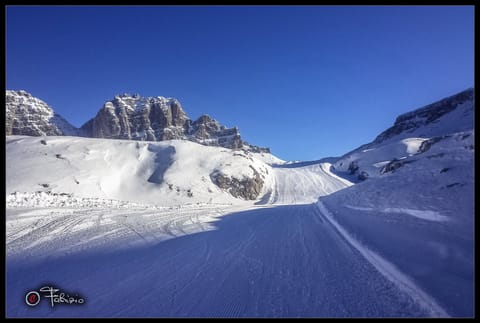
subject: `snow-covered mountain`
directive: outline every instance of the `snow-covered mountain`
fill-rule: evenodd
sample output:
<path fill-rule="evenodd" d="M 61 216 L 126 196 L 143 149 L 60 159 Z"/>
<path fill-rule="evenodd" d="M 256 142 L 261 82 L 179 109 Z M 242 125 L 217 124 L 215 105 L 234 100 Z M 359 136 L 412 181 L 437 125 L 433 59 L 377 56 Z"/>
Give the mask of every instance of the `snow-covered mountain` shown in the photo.
<path fill-rule="evenodd" d="M 401 289 L 405 291 L 431 312 L 431 316 L 472 316 L 473 310 L 474 191 L 474 167 L 473 90 L 470 89 L 430 105 L 399 116 L 393 126 L 378 136 L 374 141 L 346 154 L 333 163 L 332 170 L 335 174 L 357 183 L 344 189 L 320 198 L 318 204 L 319 210 L 346 239 L 386 277 Z"/>
<path fill-rule="evenodd" d="M 426 157 L 431 154 L 430 147 L 437 146 L 432 151 L 438 150 L 441 146 L 452 151 L 446 151 L 441 155 L 445 158 L 455 158 L 456 154 L 465 150 L 473 155 L 473 116 L 474 106 L 473 89 L 469 89 L 429 105 L 412 111 L 399 116 L 392 127 L 381 133 L 370 143 L 364 145 L 340 157 L 333 165 L 335 170 L 344 174 L 351 180 L 358 179 L 363 180 L 369 177 L 378 177 L 395 170 L 397 168 Z"/>
<path fill-rule="evenodd" d="M 61 135 L 73 136 L 78 135 L 78 130 L 59 115 L 49 106 L 43 101 L 22 90 L 16 91 L 6 90 L 6 110 L 5 114 L 6 120 L 6 135 L 50 136 Z"/>
<path fill-rule="evenodd" d="M 7 315 L 11 317 L 79 317 L 83 316 L 148 317 L 474 317 L 474 216 L 473 201 L 474 165 L 473 90 L 467 91 L 398 117 L 394 126 L 372 141 L 340 157 L 308 162 L 285 162 L 268 153 L 202 145 L 186 140 L 142 141 L 60 136 L 44 137 L 6 136 L 6 183 Z M 86 297 L 87 302 L 81 306 L 59 306 L 52 310 L 50 303 L 42 301 L 36 308 L 25 306 L 25 292 L 51 279 L 60 287 Z M 170 126 L 172 133 L 186 117 L 172 118 Z"/>
<path fill-rule="evenodd" d="M 422 138 L 440 136 L 465 131 L 470 131 L 473 127 L 473 108 L 474 92 L 472 88 L 466 90 L 426 106 L 401 115 L 396 120 L 393 126 L 380 134 L 373 142 L 373 144 L 379 144 L 392 139 L 396 140 L 405 138 L 422 137 Z"/>

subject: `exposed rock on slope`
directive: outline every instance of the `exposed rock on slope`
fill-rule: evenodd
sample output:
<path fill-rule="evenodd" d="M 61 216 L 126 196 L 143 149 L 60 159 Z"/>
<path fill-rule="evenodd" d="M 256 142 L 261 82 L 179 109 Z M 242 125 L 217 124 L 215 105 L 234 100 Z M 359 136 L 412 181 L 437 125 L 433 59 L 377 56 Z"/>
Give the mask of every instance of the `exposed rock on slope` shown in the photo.
<path fill-rule="evenodd" d="M 211 178 L 214 183 L 219 187 L 223 189 L 228 191 L 231 195 L 237 198 L 241 198 L 247 200 L 254 200 L 258 198 L 262 191 L 264 184 L 262 177 L 253 167 L 252 169 L 254 173 L 252 177 L 244 177 L 243 179 L 239 179 L 235 177 L 231 177 L 222 173 L 223 172 L 216 171 L 211 174 Z"/>

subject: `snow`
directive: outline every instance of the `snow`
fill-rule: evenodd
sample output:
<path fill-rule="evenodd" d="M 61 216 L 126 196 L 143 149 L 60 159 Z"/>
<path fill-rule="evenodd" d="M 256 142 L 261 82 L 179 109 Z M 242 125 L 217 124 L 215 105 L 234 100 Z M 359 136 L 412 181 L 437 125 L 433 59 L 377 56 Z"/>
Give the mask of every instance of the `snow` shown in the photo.
<path fill-rule="evenodd" d="M 345 205 L 345 207 L 355 210 L 362 211 L 382 212 L 387 213 L 396 213 L 407 214 L 421 219 L 433 221 L 448 221 L 449 218 L 440 214 L 440 212 L 429 210 L 421 210 L 402 208 L 394 208 L 376 209 L 368 207 L 355 206 L 349 205 Z"/>
<path fill-rule="evenodd" d="M 62 317 L 285 317 L 323 317 L 378 316 L 383 317 L 428 316 L 428 312 L 409 298 L 408 294 L 398 290 L 359 254 L 349 247 L 324 220 L 319 219 L 314 205 L 285 205 L 271 208 L 254 208 L 213 217 L 211 210 L 197 210 L 166 213 L 160 212 L 130 210 L 123 212 L 105 209 L 79 210 L 71 216 L 58 213 L 49 215 L 47 210 L 28 215 L 29 220 L 14 230 L 10 225 L 22 210 L 10 210 L 7 219 L 9 233 L 8 244 L 7 290 L 9 298 L 7 316 Z M 22 304 L 22 293 L 47 280 L 66 290 L 73 290 L 86 298 L 86 304 L 80 307 L 58 306 L 53 311 L 43 302 L 33 310 Z M 105 217 L 113 222 L 104 222 Z M 13 238 L 9 235 L 18 232 Z"/>
<path fill-rule="evenodd" d="M 473 149 L 468 148 L 473 144 L 473 131 L 468 131 L 449 135 L 432 145 L 429 150 L 410 156 L 403 156 L 405 161 L 410 161 L 393 172 L 377 174 L 362 182 L 327 196 L 321 197 L 319 202 L 330 212 L 331 219 L 358 243 L 361 248 L 365 248 L 387 262 L 400 273 L 399 284 L 415 285 L 415 290 L 421 291 L 438 305 L 432 307 L 430 313 L 434 316 L 442 316 L 438 306 L 449 316 L 471 317 L 473 313 L 473 278 L 474 272 L 473 253 L 474 199 L 473 188 L 474 178 Z M 379 156 L 370 155 L 366 152 L 362 154 L 355 152 L 359 164 L 366 169 L 372 163 L 378 160 L 402 156 L 394 153 L 400 151 L 395 149 L 403 145 L 401 140 L 376 147 L 372 151 L 381 152 Z M 389 149 L 392 155 L 386 154 Z"/>
<path fill-rule="evenodd" d="M 435 125 L 445 125 L 443 129 L 424 127 L 406 136 L 397 136 L 379 144 L 363 146 L 341 157 L 308 162 L 285 162 L 270 154 L 204 146 L 188 141 L 145 142 L 69 137 L 43 137 L 7 136 L 6 141 L 6 283 L 7 317 L 343 317 L 474 317 L 474 225 L 473 194 L 474 174 L 473 153 L 474 132 L 471 128 L 453 132 L 469 124 L 463 114 L 448 125 L 443 117 Z M 85 305 L 51 307 L 43 301 L 36 307 L 25 306 L 25 292 L 49 283 L 86 298 Z M 260 175 L 266 184 L 256 200 L 248 201 L 236 198 L 214 184 L 210 175 L 216 172 L 239 179 Z M 371 175 L 361 182 L 347 171 L 352 160 Z M 430 137 L 418 135 L 422 132 L 443 136 L 422 153 L 419 146 Z M 382 173 L 381 168 L 394 159 L 404 162 L 398 169 Z"/>
<path fill-rule="evenodd" d="M 403 208 L 387 208 L 382 211 L 385 212 L 400 213 L 404 213 L 421 219 L 433 221 L 447 221 L 449 218 L 440 214 L 439 212 L 430 210 L 419 210 Z"/>
<path fill-rule="evenodd" d="M 387 174 L 353 185 L 327 161 L 268 165 L 253 153 L 180 141 L 158 143 L 67 137 L 48 137 L 44 146 L 37 137 L 7 136 L 7 207 L 6 211 L 7 255 L 7 317 L 42 317 L 345 317 L 424 317 L 471 316 L 473 308 L 473 151 L 464 147 L 473 142 L 473 133 L 462 133 L 437 142 L 425 153 L 409 156 L 406 143 L 398 143 L 399 150 L 416 161 Z M 265 194 L 255 201 L 245 201 L 234 198 L 211 183 L 208 173 L 217 170 L 232 176 L 253 176 L 251 166 L 266 177 Z M 78 292 L 88 300 L 84 306 L 59 306 L 53 311 L 44 303 L 32 310 L 22 303 L 24 292 L 43 282 L 52 282 L 62 288 Z M 379 157 L 369 156 L 369 162 L 392 157 L 385 154 Z M 183 194 L 188 188 L 194 191 L 193 198 Z M 461 184 L 447 188 L 453 181 Z M 173 183 L 173 192 L 167 187 Z"/>
<path fill-rule="evenodd" d="M 269 153 L 252 153 L 253 156 L 257 159 L 269 165 L 285 164 L 285 161 Z"/>
<path fill-rule="evenodd" d="M 355 239 L 341 226 L 334 220 L 332 215 L 320 200 L 317 205 L 321 212 L 336 229 L 347 241 L 352 246 L 357 250 L 384 276 L 394 284 L 401 290 L 405 292 L 411 296 L 413 300 L 429 312 L 432 317 L 450 317 L 427 293 L 417 287 L 413 281 L 399 270 L 393 264 L 386 260 L 376 253 L 370 250 Z"/>
<path fill-rule="evenodd" d="M 380 176 L 380 169 L 394 159 L 400 160 L 413 155 L 417 153 L 420 146 L 427 138 L 408 138 L 381 144 L 372 148 L 359 151 L 354 151 L 339 159 L 333 164 L 336 171 L 348 173 L 348 168 L 351 162 L 355 162 L 358 164 L 360 171 L 365 171 L 372 177 Z"/>
<path fill-rule="evenodd" d="M 142 97 L 138 95 L 133 95 L 126 93 L 124 94 L 115 96 L 114 100 L 117 104 L 119 106 L 126 109 L 134 111 L 141 111 L 148 108 L 153 104 L 159 105 L 161 109 L 165 110 L 169 108 L 173 104 L 179 102 L 174 98 L 166 98 L 161 96 L 153 97 Z M 106 105 L 108 104 L 113 106 L 111 102 L 107 102 Z"/>
<path fill-rule="evenodd" d="M 334 174 L 330 170 L 331 163 L 321 163 L 308 166 L 292 167 L 284 167 L 278 166 L 275 170 L 275 181 L 276 185 L 271 196 L 271 203 L 280 204 L 306 204 L 315 202 L 319 196 L 327 195 L 354 184 Z"/>
<path fill-rule="evenodd" d="M 421 138 L 408 138 L 401 141 L 406 147 L 406 153 L 410 155 L 415 154 L 419 151 L 419 147 L 420 147 L 422 143 L 425 139 Z"/>
<path fill-rule="evenodd" d="M 107 140 L 88 138 L 50 136 L 46 138 L 21 136 L 7 136 L 6 163 L 7 174 L 6 185 L 7 195 L 16 192 L 48 191 L 71 194 L 80 198 L 94 197 L 161 206 L 168 206 L 202 202 L 240 204 L 244 202 L 235 198 L 215 185 L 210 178 L 211 173 L 217 171 L 230 177 L 242 178 L 252 176 L 255 169 L 264 178 L 266 190 L 271 186 L 272 176 L 271 167 L 254 157 L 251 153 L 232 150 L 220 147 L 208 147 L 188 141 L 177 140 L 158 142 L 140 142 L 125 140 Z M 41 144 L 41 140 L 45 140 L 47 144 Z"/>
<path fill-rule="evenodd" d="M 402 132 L 382 142 L 387 143 L 391 141 L 397 141 L 402 139 L 418 137 L 427 138 L 468 131 L 473 129 L 473 123 L 474 101 L 466 99 L 462 102 L 457 97 L 457 101 L 454 100 L 451 104 L 455 106 L 453 110 L 447 113 L 425 125 L 428 117 L 428 113 L 423 117 L 416 115 L 420 110 L 429 109 L 432 107 L 424 107 L 400 116 L 405 120 L 410 116 L 415 115 L 411 123 L 424 125 Z"/>

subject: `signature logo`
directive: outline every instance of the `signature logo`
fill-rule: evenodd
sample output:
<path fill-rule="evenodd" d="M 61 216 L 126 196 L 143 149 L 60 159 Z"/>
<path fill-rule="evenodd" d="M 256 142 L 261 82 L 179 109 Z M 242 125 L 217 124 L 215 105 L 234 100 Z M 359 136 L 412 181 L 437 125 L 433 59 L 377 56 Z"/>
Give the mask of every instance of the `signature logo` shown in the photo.
<path fill-rule="evenodd" d="M 49 302 L 52 308 L 57 305 L 61 304 L 72 305 L 80 305 L 84 303 L 85 299 L 77 293 L 69 293 L 65 292 L 60 289 L 53 286 L 44 286 L 37 290 L 33 290 L 26 293 L 25 297 L 25 301 L 27 305 L 33 307 L 39 304 L 41 300 L 42 296 Z"/>

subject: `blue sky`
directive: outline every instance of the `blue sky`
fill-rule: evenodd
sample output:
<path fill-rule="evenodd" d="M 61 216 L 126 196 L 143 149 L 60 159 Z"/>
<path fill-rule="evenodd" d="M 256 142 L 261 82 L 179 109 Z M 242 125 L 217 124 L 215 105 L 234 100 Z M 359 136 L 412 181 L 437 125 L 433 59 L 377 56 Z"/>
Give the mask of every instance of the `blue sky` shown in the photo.
<path fill-rule="evenodd" d="M 392 125 L 397 115 L 474 86 L 474 6 L 148 6 L 6 6 L 6 89 L 23 89 L 42 99 L 73 124 L 79 126 L 95 115 L 105 102 L 118 93 L 136 93 L 146 96 L 176 97 L 192 120 L 206 113 L 227 126 L 238 126 L 244 139 L 256 145 L 268 146 L 278 157 L 289 160 L 312 160 L 330 156 L 338 156 L 374 139 L 380 132 Z"/>

